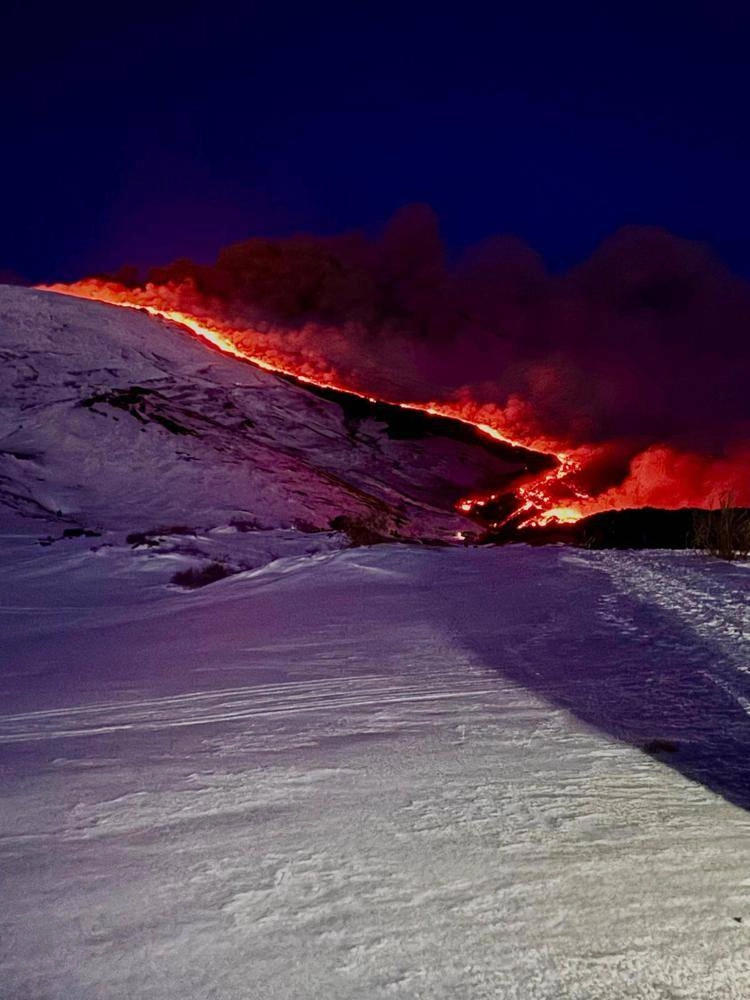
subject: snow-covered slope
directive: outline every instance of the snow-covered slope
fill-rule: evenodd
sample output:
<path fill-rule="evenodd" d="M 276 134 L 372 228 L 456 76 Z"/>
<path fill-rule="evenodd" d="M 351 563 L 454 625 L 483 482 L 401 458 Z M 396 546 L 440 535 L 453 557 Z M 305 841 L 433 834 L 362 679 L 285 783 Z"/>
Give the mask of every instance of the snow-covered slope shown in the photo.
<path fill-rule="evenodd" d="M 407 441 L 391 438 L 382 423 L 349 420 L 342 408 L 276 376 L 211 350 L 177 327 L 135 311 L 25 289 L 0 287 L 0 501 L 0 518 L 11 512 L 68 526 L 134 532 L 175 524 L 211 530 L 239 521 L 262 529 L 300 527 L 326 529 L 337 514 L 369 519 L 407 536 L 450 536 L 471 525 L 454 513 L 451 504 L 465 491 L 497 481 L 523 466 L 480 444 L 431 435 Z"/>

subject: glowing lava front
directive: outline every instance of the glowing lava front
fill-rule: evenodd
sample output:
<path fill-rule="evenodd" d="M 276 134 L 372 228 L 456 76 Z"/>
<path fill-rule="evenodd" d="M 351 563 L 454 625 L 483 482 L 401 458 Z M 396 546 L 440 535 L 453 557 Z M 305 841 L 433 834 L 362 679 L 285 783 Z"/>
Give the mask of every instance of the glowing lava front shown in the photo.
<path fill-rule="evenodd" d="M 176 289 L 148 285 L 143 289 L 129 289 L 117 283 L 94 279 L 88 279 L 69 285 L 38 286 L 43 290 L 145 311 L 152 315 L 179 324 L 215 348 L 267 371 L 287 376 L 301 382 L 354 395 L 372 402 L 382 402 L 408 409 L 451 418 L 475 428 L 484 434 L 507 445 L 535 450 L 535 442 L 508 436 L 502 428 L 467 419 L 459 406 L 446 402 L 415 403 L 378 399 L 339 383 L 328 374 L 314 375 L 291 367 L 287 359 L 270 351 L 262 353 L 244 346 L 259 341 L 252 330 L 235 328 L 220 321 L 213 322 L 171 306 L 170 295 Z M 512 520 L 519 528 L 573 523 L 584 516 L 576 501 L 591 501 L 590 497 L 575 487 L 573 479 L 580 466 L 571 453 L 556 450 L 552 453 L 557 462 L 555 468 L 515 490 L 518 505 L 508 516 L 487 526 L 497 529 Z M 499 498 L 499 493 L 465 497 L 455 505 L 462 514 L 478 516 L 482 507 Z"/>

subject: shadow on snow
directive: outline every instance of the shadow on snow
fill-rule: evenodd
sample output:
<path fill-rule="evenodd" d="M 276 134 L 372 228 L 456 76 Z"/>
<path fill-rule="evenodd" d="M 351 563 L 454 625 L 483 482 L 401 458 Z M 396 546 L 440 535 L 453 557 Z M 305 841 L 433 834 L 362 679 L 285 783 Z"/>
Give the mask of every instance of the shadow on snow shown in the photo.
<path fill-rule="evenodd" d="M 450 595 L 466 593 L 444 610 L 457 638 L 486 665 L 606 734 L 633 745 L 741 807 L 750 810 L 750 673 L 725 644 L 702 637 L 688 622 L 674 613 L 617 591 L 607 576 L 588 562 L 567 558 L 568 572 L 560 572 L 559 550 L 546 553 L 547 560 L 527 560 L 507 579 L 492 578 L 477 599 L 477 587 L 451 588 Z M 736 573 L 731 583 L 748 588 L 750 572 Z M 715 564 L 709 571 L 714 581 L 732 570 Z"/>

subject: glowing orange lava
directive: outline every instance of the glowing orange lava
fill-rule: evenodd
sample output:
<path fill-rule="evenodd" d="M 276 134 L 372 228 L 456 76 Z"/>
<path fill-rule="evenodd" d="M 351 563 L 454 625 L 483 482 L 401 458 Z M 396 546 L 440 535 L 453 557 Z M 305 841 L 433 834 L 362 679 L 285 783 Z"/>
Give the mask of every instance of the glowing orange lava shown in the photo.
<path fill-rule="evenodd" d="M 509 445 L 534 450 L 539 442 L 510 436 L 500 427 L 467 419 L 461 412 L 461 407 L 447 402 L 415 403 L 377 399 L 338 382 L 328 373 L 319 374 L 293 368 L 284 357 L 272 351 L 253 349 L 262 339 L 252 330 L 235 328 L 221 321 L 211 321 L 173 306 L 170 287 L 148 285 L 143 289 L 128 289 L 117 283 L 91 278 L 69 285 L 39 286 L 44 290 L 129 308 L 142 309 L 150 314 L 179 324 L 224 353 L 237 357 L 267 371 L 292 377 L 300 382 L 348 393 L 373 402 L 385 402 L 407 409 L 448 417 L 475 428 L 491 438 Z M 591 502 L 591 497 L 577 489 L 572 480 L 581 465 L 571 453 L 555 450 L 551 452 L 558 463 L 552 470 L 515 490 L 519 504 L 511 514 L 488 526 L 498 528 L 512 519 L 519 526 L 541 526 L 573 523 L 584 516 L 578 501 Z M 464 497 L 455 507 L 460 513 L 470 515 L 500 497 L 499 493 Z"/>

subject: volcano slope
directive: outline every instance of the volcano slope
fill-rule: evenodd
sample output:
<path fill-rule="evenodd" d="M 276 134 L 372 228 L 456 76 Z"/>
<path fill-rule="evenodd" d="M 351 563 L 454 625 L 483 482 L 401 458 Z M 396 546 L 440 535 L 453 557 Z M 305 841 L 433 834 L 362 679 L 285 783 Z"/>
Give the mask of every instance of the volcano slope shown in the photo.
<path fill-rule="evenodd" d="M 0 340 L 3 405 L 0 420 L 0 515 L 18 524 L 32 520 L 58 528 L 137 533 L 172 524 L 215 530 L 239 524 L 261 529 L 302 528 L 325 530 L 336 516 L 374 522 L 384 534 L 447 539 L 471 525 L 452 509 L 463 493 L 508 481 L 547 459 L 500 443 L 457 421 L 429 417 L 329 393 L 327 398 L 209 348 L 180 328 L 142 313 L 25 289 L 7 288 L 0 291 Z"/>
<path fill-rule="evenodd" d="M 625 1000 L 634 997 L 744 1000 L 750 994 L 748 855 L 750 788 L 749 571 L 686 553 L 598 553 L 557 548 L 430 548 L 399 544 L 343 549 L 336 533 L 295 531 L 292 519 L 369 510 L 373 498 L 404 516 L 403 531 L 449 533 L 460 521 L 420 492 L 435 487 L 434 471 L 401 491 L 389 460 L 434 444 L 434 439 L 392 440 L 382 425 L 347 428 L 341 407 L 213 353 L 175 330 L 130 313 L 16 291 L 3 297 L 5 403 L 3 431 L 5 510 L 2 534 L 0 700 L 0 994 L 6 1000 L 165 1000 L 430 997 L 439 1000 Z M 240 572 L 192 591 L 171 584 L 175 570 L 219 551 Z M 152 531 L 179 517 L 189 530 Z M 133 387 L 161 392 L 154 402 Z M 227 397 L 241 412 L 227 418 Z"/>

